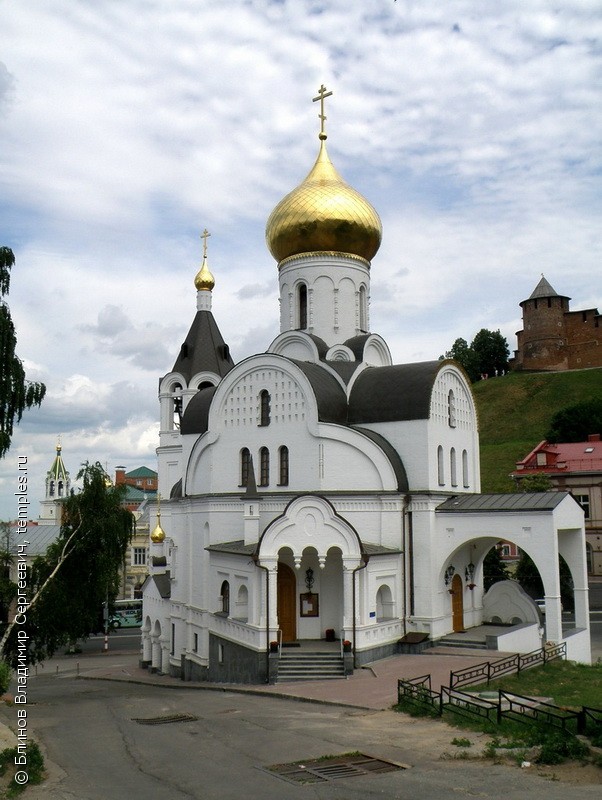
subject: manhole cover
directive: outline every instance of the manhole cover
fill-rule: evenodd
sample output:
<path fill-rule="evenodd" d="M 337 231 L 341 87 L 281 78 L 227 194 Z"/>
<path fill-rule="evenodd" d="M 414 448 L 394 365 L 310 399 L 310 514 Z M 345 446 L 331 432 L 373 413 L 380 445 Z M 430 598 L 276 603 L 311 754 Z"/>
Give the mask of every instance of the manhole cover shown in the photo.
<path fill-rule="evenodd" d="M 286 764 L 273 765 L 262 769 L 267 772 L 289 782 L 299 784 L 311 784 L 364 775 L 373 775 L 400 770 L 407 769 L 407 766 L 379 758 L 375 758 L 361 753 L 354 753 Z"/>
<path fill-rule="evenodd" d="M 133 721 L 143 725 L 153 725 L 166 724 L 180 722 L 197 721 L 199 717 L 186 713 L 180 713 L 176 714 L 173 714 L 150 718 L 132 718 Z"/>

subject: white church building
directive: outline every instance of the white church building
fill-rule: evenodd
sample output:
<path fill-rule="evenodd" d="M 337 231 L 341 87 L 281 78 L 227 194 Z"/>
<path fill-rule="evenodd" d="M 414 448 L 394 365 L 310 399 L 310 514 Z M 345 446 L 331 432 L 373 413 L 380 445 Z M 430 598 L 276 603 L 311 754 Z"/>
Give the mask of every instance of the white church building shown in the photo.
<path fill-rule="evenodd" d="M 197 312 L 171 371 L 160 380 L 159 492 L 162 500 L 150 546 L 150 574 L 144 586 L 143 664 L 154 670 L 196 680 L 261 683 L 272 679 L 283 645 L 333 639 L 351 651 L 355 667 L 398 652 L 401 640 L 417 632 L 432 640 L 481 624 L 489 613 L 483 590 L 483 560 L 489 549 L 502 539 L 515 542 L 533 558 L 545 584 L 547 641 L 566 642 L 569 658 L 588 663 L 590 654 L 584 524 L 582 508 L 566 493 L 480 495 L 478 418 L 469 380 L 458 363 L 444 360 L 394 365 L 386 341 L 371 330 L 369 302 L 373 260 L 381 242 L 381 219 L 368 201 L 341 178 L 327 155 L 321 87 L 322 126 L 318 158 L 306 178 L 275 207 L 266 225 L 267 246 L 277 263 L 280 298 L 280 333 L 264 352 L 234 363 L 210 308 L 215 282 L 207 263 L 206 236 L 202 266 L 195 279 Z M 541 643 L 541 619 L 516 614 L 503 650 L 532 650 Z M 563 634 L 558 564 L 560 554 L 572 572 L 575 595 L 575 628 Z"/>

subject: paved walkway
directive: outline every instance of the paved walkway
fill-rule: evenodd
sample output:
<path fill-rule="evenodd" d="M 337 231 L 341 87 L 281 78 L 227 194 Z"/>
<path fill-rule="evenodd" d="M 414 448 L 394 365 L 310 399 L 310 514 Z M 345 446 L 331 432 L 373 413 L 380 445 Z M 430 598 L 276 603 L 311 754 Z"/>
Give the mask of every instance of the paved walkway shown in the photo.
<path fill-rule="evenodd" d="M 219 684 L 201 682 L 185 682 L 169 676 L 152 674 L 138 666 L 138 655 L 113 653 L 115 665 L 87 667 L 83 658 L 79 673 L 79 678 L 149 684 L 165 687 L 264 694 L 308 701 L 346 705 L 375 710 L 390 708 L 397 700 L 397 680 L 401 678 L 413 678 L 430 674 L 434 691 L 444 685 L 448 685 L 450 672 L 478 664 L 488 660 L 495 661 L 509 654 L 492 651 L 443 648 L 431 648 L 427 654 L 394 656 L 375 662 L 371 666 L 358 669 L 348 678 L 313 681 L 295 681 L 266 685 Z"/>

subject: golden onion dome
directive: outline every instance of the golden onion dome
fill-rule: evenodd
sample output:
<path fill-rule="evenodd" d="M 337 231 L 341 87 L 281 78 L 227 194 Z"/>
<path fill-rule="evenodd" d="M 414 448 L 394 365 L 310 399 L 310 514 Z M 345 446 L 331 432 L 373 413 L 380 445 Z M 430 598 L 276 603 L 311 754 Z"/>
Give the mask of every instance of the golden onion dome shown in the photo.
<path fill-rule="evenodd" d="M 165 539 L 166 534 L 162 528 L 158 520 L 157 524 L 150 535 L 151 541 L 154 543 L 162 543 Z"/>
<path fill-rule="evenodd" d="M 194 282 L 197 291 L 212 291 L 215 285 L 215 279 L 208 267 L 206 254 L 205 253 L 201 268 L 195 277 Z"/>
<path fill-rule="evenodd" d="M 320 150 L 315 164 L 303 182 L 279 202 L 270 215 L 266 227 L 266 239 L 268 248 L 278 263 L 291 256 L 305 253 L 330 251 L 354 255 L 370 261 L 379 249 L 382 235 L 382 226 L 378 213 L 366 199 L 343 180 L 331 162 L 326 149 L 325 134 L 321 134 Z"/>

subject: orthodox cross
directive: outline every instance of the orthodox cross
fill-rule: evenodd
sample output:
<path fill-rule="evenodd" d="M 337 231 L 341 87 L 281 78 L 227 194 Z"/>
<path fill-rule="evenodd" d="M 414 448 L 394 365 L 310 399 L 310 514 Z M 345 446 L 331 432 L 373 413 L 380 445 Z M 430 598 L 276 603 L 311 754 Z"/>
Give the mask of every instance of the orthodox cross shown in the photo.
<path fill-rule="evenodd" d="M 200 238 L 204 239 L 203 240 L 203 257 L 205 258 L 207 254 L 207 238 L 211 235 L 206 228 L 205 228 Z"/>
<path fill-rule="evenodd" d="M 322 84 L 319 89 L 319 92 L 317 96 L 313 98 L 312 102 L 320 101 L 320 114 L 318 115 L 321 122 L 321 127 L 319 137 L 321 139 L 326 139 L 327 137 L 324 124 L 327 118 L 324 113 L 324 102 L 325 98 L 330 96 L 334 93 L 331 91 L 327 92 L 326 87 Z"/>

